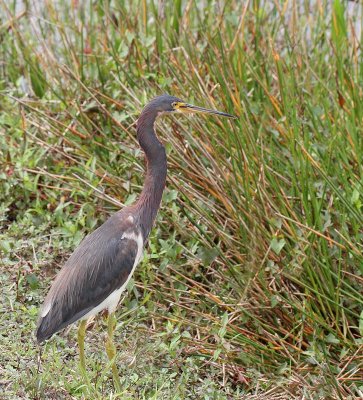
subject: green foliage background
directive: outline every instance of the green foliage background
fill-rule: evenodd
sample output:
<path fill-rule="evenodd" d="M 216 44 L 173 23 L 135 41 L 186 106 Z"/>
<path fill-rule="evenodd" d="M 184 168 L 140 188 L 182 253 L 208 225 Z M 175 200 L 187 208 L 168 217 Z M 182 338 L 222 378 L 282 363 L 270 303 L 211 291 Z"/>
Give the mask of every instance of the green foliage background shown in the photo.
<path fill-rule="evenodd" d="M 2 296 L 1 331 L 1 385 L 7 398 L 126 398 L 185 399 L 266 398 L 353 399 L 363 395 L 362 358 L 363 185 L 362 162 L 363 72 L 361 38 L 362 5 L 338 1 L 204 1 L 74 1 L 14 2 L 0 1 L 0 235 Z M 147 251 L 118 313 L 119 364 L 125 393 L 115 395 L 102 348 L 103 319 L 98 320 L 87 337 L 89 371 L 95 390 L 90 395 L 79 380 L 74 331 L 53 338 L 40 353 L 32 337 L 38 310 L 51 279 L 80 240 L 121 206 L 134 201 L 143 184 L 144 160 L 135 138 L 135 122 L 142 107 L 150 98 L 166 91 L 194 104 L 239 114 L 238 122 L 214 118 L 173 116 L 158 122 L 158 132 L 168 151 L 169 177 L 161 211 Z"/>

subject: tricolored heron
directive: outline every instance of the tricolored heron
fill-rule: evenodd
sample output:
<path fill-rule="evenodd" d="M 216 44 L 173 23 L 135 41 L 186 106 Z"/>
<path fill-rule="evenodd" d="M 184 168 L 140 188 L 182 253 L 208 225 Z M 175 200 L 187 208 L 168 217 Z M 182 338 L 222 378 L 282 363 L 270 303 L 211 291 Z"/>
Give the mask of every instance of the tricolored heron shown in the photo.
<path fill-rule="evenodd" d="M 105 309 L 109 311 L 108 328 L 108 338 L 106 342 L 106 351 L 111 363 L 116 389 L 120 388 L 119 378 L 114 360 L 116 351 L 113 341 L 113 333 L 116 320 L 114 314 L 121 295 L 139 262 L 160 205 L 162 194 L 165 186 L 167 170 L 167 161 L 164 147 L 155 134 L 154 125 L 156 119 L 160 114 L 177 112 L 214 114 L 235 119 L 233 115 L 188 104 L 178 98 L 165 94 L 151 100 L 144 108 L 137 122 L 137 139 L 146 156 L 146 180 L 140 196 L 134 205 L 126 207 L 112 215 L 108 220 L 93 232 L 84 238 L 57 275 L 46 297 L 41 309 L 36 336 L 39 343 L 49 338 L 55 333 L 81 319 L 78 334 L 81 370 L 85 371 L 84 343 L 87 319 Z"/>

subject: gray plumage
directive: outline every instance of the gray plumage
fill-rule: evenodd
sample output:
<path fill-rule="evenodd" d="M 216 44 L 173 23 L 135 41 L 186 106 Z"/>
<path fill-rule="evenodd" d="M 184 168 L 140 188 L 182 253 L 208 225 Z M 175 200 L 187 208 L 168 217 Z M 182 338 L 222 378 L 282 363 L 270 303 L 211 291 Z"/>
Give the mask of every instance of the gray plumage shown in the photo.
<path fill-rule="evenodd" d="M 114 214 L 102 225 L 84 239 L 70 257 L 56 277 L 46 297 L 40 313 L 36 335 L 38 342 L 42 342 L 57 332 L 87 315 L 113 293 L 127 282 L 133 269 L 138 249 L 137 241 L 123 236 L 136 236 L 141 233 L 144 245 L 147 239 L 159 208 L 165 184 L 167 167 L 165 149 L 154 133 L 154 121 L 161 112 L 172 111 L 171 103 L 181 100 L 168 95 L 162 95 L 152 100 L 144 109 L 139 118 L 137 125 L 137 135 L 140 145 L 145 152 L 147 172 L 144 187 L 138 201 L 132 206 L 124 209 Z"/>
<path fill-rule="evenodd" d="M 46 297 L 40 313 L 36 335 L 38 342 L 44 341 L 60 330 L 80 319 L 85 319 L 106 308 L 112 313 L 116 307 L 121 294 L 141 257 L 143 248 L 147 240 L 159 208 L 166 180 L 167 166 L 166 154 L 164 147 L 155 134 L 154 125 L 156 119 L 161 113 L 170 112 L 200 112 L 225 116 L 235 118 L 234 116 L 214 110 L 210 110 L 188 104 L 175 97 L 165 94 L 150 101 L 143 110 L 137 122 L 137 139 L 146 156 L 146 177 L 144 187 L 138 200 L 133 206 L 127 207 L 111 216 L 105 223 L 85 238 L 70 257 L 56 277 Z"/>
<path fill-rule="evenodd" d="M 38 326 L 37 335 L 38 342 L 41 342 L 70 324 L 80 319 L 108 297 L 114 291 L 123 285 L 132 269 L 137 253 L 137 243 L 133 240 L 122 238 L 123 233 L 135 228 L 129 220 L 124 218 L 125 213 L 121 211 L 113 215 L 101 226 L 85 238 L 71 256 L 58 274 L 45 300 L 42 308 L 42 312 L 49 310 L 44 317 L 40 317 Z"/>

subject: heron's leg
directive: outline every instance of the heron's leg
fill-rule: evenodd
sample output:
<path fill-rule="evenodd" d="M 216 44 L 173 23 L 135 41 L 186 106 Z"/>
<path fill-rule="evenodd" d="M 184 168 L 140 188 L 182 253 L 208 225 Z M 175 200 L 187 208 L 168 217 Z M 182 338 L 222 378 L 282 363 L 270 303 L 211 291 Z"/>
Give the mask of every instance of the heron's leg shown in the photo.
<path fill-rule="evenodd" d="M 85 359 L 84 344 L 86 332 L 86 325 L 87 321 L 86 320 L 82 320 L 80 323 L 78 331 L 78 343 L 80 355 L 80 366 L 83 373 L 85 373 L 86 370 L 85 365 Z"/>
<path fill-rule="evenodd" d="M 80 370 L 88 390 L 90 394 L 92 390 L 90 383 L 86 370 L 85 361 L 85 355 L 84 346 L 86 331 L 87 320 L 81 320 L 78 330 L 78 342 L 80 357 Z"/>
<path fill-rule="evenodd" d="M 110 313 L 108 317 L 107 336 L 106 345 L 106 349 L 107 355 L 111 364 L 113 377 L 115 388 L 118 392 L 121 392 L 121 384 L 118 371 L 115 360 L 116 354 L 116 348 L 113 341 L 113 336 L 115 328 L 116 322 L 116 318 L 114 313 Z"/>

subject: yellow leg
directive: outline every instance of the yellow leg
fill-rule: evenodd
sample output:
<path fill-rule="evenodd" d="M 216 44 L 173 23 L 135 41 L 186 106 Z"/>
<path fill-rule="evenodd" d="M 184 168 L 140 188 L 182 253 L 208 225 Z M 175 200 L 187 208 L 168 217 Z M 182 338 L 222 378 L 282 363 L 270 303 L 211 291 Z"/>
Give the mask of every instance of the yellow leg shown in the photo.
<path fill-rule="evenodd" d="M 116 354 L 116 348 L 113 341 L 113 335 L 116 323 L 116 318 L 114 313 L 110 313 L 108 318 L 107 335 L 106 345 L 105 346 L 107 355 L 111 364 L 114 384 L 115 388 L 117 392 L 121 392 L 121 384 L 118 371 L 115 360 Z"/>
<path fill-rule="evenodd" d="M 78 331 L 78 343 L 80 355 L 80 367 L 82 371 L 82 373 L 85 373 L 86 369 L 85 368 L 85 357 L 84 346 L 86 331 L 86 320 L 82 320 L 80 323 Z"/>
<path fill-rule="evenodd" d="M 80 369 L 84 380 L 87 387 L 91 394 L 91 387 L 90 382 L 88 376 L 86 372 L 85 359 L 84 343 L 85 341 L 86 329 L 87 321 L 83 319 L 80 323 L 78 331 L 78 337 L 77 335 L 79 349 L 80 357 Z"/>

